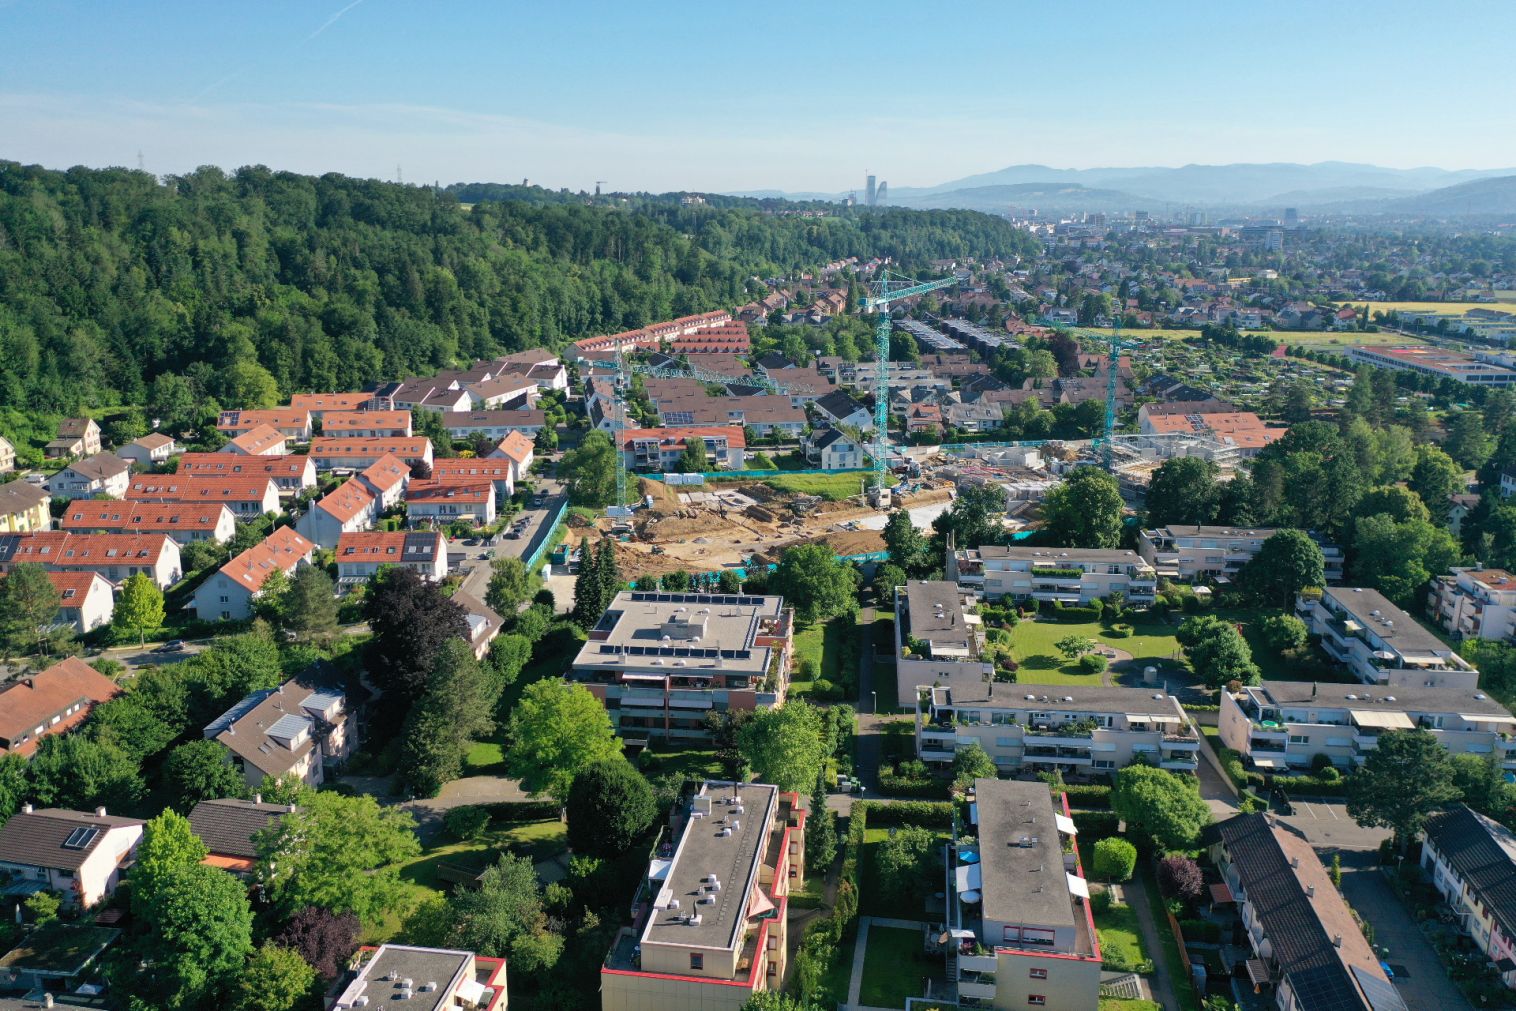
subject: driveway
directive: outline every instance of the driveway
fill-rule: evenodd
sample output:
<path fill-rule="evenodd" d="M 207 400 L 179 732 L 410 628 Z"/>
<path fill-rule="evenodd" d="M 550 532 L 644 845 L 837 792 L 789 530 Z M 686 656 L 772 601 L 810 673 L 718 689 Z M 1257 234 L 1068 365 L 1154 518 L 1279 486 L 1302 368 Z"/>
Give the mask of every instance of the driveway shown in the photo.
<path fill-rule="evenodd" d="M 1392 966 L 1396 974 L 1395 982 L 1409 1008 L 1445 1011 L 1472 1011 L 1472 1006 L 1448 977 L 1435 952 L 1419 931 L 1413 919 L 1375 866 L 1370 854 L 1351 854 L 1345 862 L 1341 889 L 1350 905 L 1374 926 L 1376 947 L 1381 950 L 1381 958 Z"/>
<path fill-rule="evenodd" d="M 1377 850 L 1383 840 L 1389 836 L 1389 830 L 1377 828 L 1366 828 L 1358 826 L 1347 813 L 1345 804 L 1339 801 L 1309 801 L 1293 800 L 1294 814 L 1287 816 L 1281 816 L 1281 820 L 1303 834 L 1316 850 L 1341 850 L 1347 852 Z"/>

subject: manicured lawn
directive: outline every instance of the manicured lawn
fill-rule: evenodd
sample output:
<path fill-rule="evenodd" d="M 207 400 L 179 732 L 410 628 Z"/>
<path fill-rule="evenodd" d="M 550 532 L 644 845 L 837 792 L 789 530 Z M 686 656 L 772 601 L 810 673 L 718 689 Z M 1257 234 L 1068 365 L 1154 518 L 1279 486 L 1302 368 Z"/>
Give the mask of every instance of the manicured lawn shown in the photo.
<path fill-rule="evenodd" d="M 1111 905 L 1104 913 L 1095 913 L 1095 921 L 1102 954 L 1107 965 L 1134 966 L 1140 964 L 1149 957 L 1143 947 L 1135 912 L 1127 905 Z"/>
<path fill-rule="evenodd" d="M 904 1008 L 907 997 L 922 996 L 922 976 L 928 975 L 922 963 L 922 936 L 919 930 L 891 927 L 873 926 L 868 931 L 860 996 L 860 1003 L 871 1007 Z"/>
<path fill-rule="evenodd" d="M 503 853 L 509 852 L 529 857 L 535 862 L 550 857 L 566 846 L 566 826 L 556 819 L 492 827 L 483 840 L 451 842 L 430 848 L 400 868 L 401 879 L 434 891 L 441 891 L 446 885 L 438 877 L 438 865 L 445 862 L 469 869 L 482 870 L 493 862 Z"/>
<path fill-rule="evenodd" d="M 1376 312 L 1436 312 L 1454 314 L 1462 314 L 1473 308 L 1505 310 L 1505 306 L 1495 303 L 1463 302 L 1429 302 L 1404 301 L 1400 302 L 1367 302 L 1371 317 Z M 1355 303 L 1350 301 L 1344 304 L 1359 306 L 1366 303 Z M 1497 293 L 1496 298 L 1503 298 L 1505 293 Z"/>
<path fill-rule="evenodd" d="M 713 749 L 675 749 L 656 745 L 639 756 L 638 765 L 648 778 L 672 774 L 686 779 L 718 779 L 724 776 Z"/>
<path fill-rule="evenodd" d="M 1134 635 L 1124 638 L 1114 637 L 1097 622 L 1071 623 L 1039 620 L 1019 622 L 1012 631 L 1012 655 L 1018 665 L 1017 678 L 1020 683 L 1090 685 L 1099 685 L 1101 675 L 1081 673 L 1076 662 L 1065 660 L 1054 644 L 1067 635 L 1085 636 L 1133 655 L 1138 674 L 1147 665 L 1157 666 L 1163 675 L 1186 671 L 1185 661 L 1174 658 L 1180 649 L 1174 635 L 1177 627 L 1158 620 L 1139 619 L 1128 622 L 1134 629 Z"/>
<path fill-rule="evenodd" d="M 464 758 L 465 775 L 498 775 L 504 773 L 503 744 L 498 740 L 483 740 L 472 743 Z"/>
<path fill-rule="evenodd" d="M 1124 339 L 1136 341 L 1160 339 L 1169 340 L 1179 340 L 1199 337 L 1200 331 L 1195 329 L 1151 328 L 1124 328 L 1121 332 Z M 1109 334 L 1113 332 L 1110 328 L 1082 328 L 1101 334 Z"/>
<path fill-rule="evenodd" d="M 857 930 L 856 923 L 846 933 L 834 951 L 833 957 L 826 967 L 822 977 L 822 986 L 830 999 L 825 1006 L 837 1006 L 845 1003 L 848 999 Z"/>
<path fill-rule="evenodd" d="M 1103 997 L 1099 999 L 1098 1011 L 1164 1011 L 1159 1004 L 1152 1001 L 1140 999 L 1127 999 Z"/>
<path fill-rule="evenodd" d="M 799 494 L 814 495 L 833 501 L 838 501 L 860 495 L 866 474 L 861 472 L 826 474 L 793 474 L 766 479 L 763 483 L 777 490 Z M 895 482 L 894 476 L 887 476 L 887 483 L 892 486 Z"/>
<path fill-rule="evenodd" d="M 1388 331 L 1370 332 L 1288 331 L 1269 334 L 1282 344 L 1295 345 L 1338 347 L 1346 348 L 1357 345 L 1372 346 L 1398 346 L 1417 345 L 1427 343 L 1418 338 Z M 1376 305 L 1371 303 L 1371 313 Z"/>
<path fill-rule="evenodd" d="M 803 695 L 813 689 L 815 682 L 803 679 L 800 673 L 803 664 L 808 660 L 813 664 L 820 678 L 836 684 L 851 683 L 856 687 L 856 678 L 844 677 L 840 668 L 846 641 L 858 631 L 852 616 L 843 616 L 824 623 L 813 623 L 797 627 L 794 635 L 795 653 L 791 691 Z"/>

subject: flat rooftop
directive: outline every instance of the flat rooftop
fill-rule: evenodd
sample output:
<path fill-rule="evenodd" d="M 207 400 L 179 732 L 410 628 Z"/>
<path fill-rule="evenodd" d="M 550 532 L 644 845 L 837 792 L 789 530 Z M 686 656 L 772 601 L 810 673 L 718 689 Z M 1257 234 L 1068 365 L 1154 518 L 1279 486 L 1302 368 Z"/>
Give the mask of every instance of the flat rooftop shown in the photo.
<path fill-rule="evenodd" d="M 1244 528 L 1219 525 L 1182 525 L 1173 524 L 1163 527 L 1155 528 L 1152 532 L 1162 536 L 1177 538 L 1184 537 L 1211 537 L 1222 538 L 1267 539 L 1277 532 L 1277 528 Z"/>
<path fill-rule="evenodd" d="M 1411 366 L 1418 366 L 1452 374 L 1482 373 L 1496 375 L 1516 375 L 1512 370 L 1498 365 L 1479 361 L 1471 356 L 1458 352 L 1431 346 L 1402 346 L 1396 347 L 1363 346 L 1352 348 L 1355 352 Z"/>
<path fill-rule="evenodd" d="M 1444 687 L 1376 686 L 1371 685 L 1277 681 L 1264 681 L 1254 690 L 1262 692 L 1274 705 L 1289 706 L 1338 707 L 1355 710 L 1471 714 L 1488 717 L 1511 717 L 1509 710 L 1482 690 Z"/>
<path fill-rule="evenodd" d="M 955 582 L 913 580 L 906 583 L 905 595 L 908 612 L 908 627 L 910 634 L 919 639 L 945 645 L 957 643 L 969 649 L 974 641 L 970 625 L 965 622 L 961 592 Z"/>
<path fill-rule="evenodd" d="M 642 936 L 642 944 L 666 944 L 684 947 L 736 948 L 770 825 L 777 809 L 778 788 L 773 785 L 708 781 L 691 800 L 689 815 L 684 823 Z M 712 889 L 711 875 L 715 876 L 716 889 Z"/>
<path fill-rule="evenodd" d="M 1394 604 L 1379 591 L 1368 588 L 1335 587 L 1324 590 L 1323 601 L 1329 600 L 1366 630 L 1403 655 L 1426 654 L 1444 657 L 1456 655 L 1453 649 L 1418 623 L 1413 617 Z"/>
<path fill-rule="evenodd" d="M 1067 879 L 1061 840 L 1054 818 L 1055 811 L 1048 785 L 1040 781 L 1025 782 L 978 778 L 974 783 L 980 847 L 983 916 L 986 920 L 1074 928 L 1076 920 Z"/>
<path fill-rule="evenodd" d="M 982 559 L 1001 559 L 1030 561 L 1035 564 L 1054 566 L 1064 563 L 1100 563 L 1146 565 L 1145 561 L 1131 550 L 1029 547 L 989 545 L 978 548 Z"/>
<path fill-rule="evenodd" d="M 935 675 L 933 689 L 939 696 L 938 705 L 967 706 L 1012 710 L 1032 710 L 1042 712 L 1080 712 L 1180 718 L 1175 697 L 1151 688 L 987 683 L 977 674 L 963 673 Z"/>
<path fill-rule="evenodd" d="M 669 666 L 669 673 L 702 669 L 759 675 L 767 671 L 771 647 L 754 645 L 764 622 L 779 619 L 783 610 L 782 596 L 761 596 L 623 591 L 616 596 L 575 658 L 574 667 L 586 671 Z"/>
<path fill-rule="evenodd" d="M 473 956 L 465 951 L 386 944 L 380 947 L 343 991 L 333 1006 L 337 1009 L 354 1008 L 356 998 L 367 997 L 366 1011 L 436 1011 L 451 1004 L 451 996 Z M 406 980 L 412 983 L 408 998 L 399 998 Z M 431 983 L 431 990 L 422 989 Z M 393 974 L 393 979 L 384 978 Z"/>

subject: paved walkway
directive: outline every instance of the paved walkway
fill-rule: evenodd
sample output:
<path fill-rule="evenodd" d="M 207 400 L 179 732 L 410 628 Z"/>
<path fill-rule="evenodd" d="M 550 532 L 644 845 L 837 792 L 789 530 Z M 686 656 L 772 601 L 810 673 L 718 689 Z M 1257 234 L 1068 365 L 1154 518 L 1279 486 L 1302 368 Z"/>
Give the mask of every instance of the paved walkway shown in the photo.
<path fill-rule="evenodd" d="M 1140 882 L 1135 880 L 1122 887 L 1122 892 L 1135 915 L 1142 938 L 1143 947 L 1154 964 L 1154 972 L 1147 980 L 1154 999 L 1163 1007 L 1169 1009 L 1181 1009 L 1164 957 L 1162 942 L 1158 930 L 1167 929 L 1167 924 L 1158 919 L 1160 910 L 1154 910 L 1148 900 L 1147 891 Z"/>
<path fill-rule="evenodd" d="M 1380 957 L 1395 969 L 1397 987 L 1409 1008 L 1445 1011 L 1472 1011 L 1472 1006 L 1448 976 L 1433 948 L 1421 933 L 1413 918 L 1375 865 L 1373 855 L 1366 853 L 1345 853 L 1342 891 L 1349 904 L 1374 927 L 1376 948 L 1389 950 Z"/>
<path fill-rule="evenodd" d="M 849 987 L 847 1004 L 850 1011 L 875 1011 L 866 1005 L 860 1003 L 863 974 L 869 928 L 874 925 L 913 930 L 925 930 L 929 925 L 924 922 L 892 918 L 861 916 L 858 920 L 858 927 Z"/>

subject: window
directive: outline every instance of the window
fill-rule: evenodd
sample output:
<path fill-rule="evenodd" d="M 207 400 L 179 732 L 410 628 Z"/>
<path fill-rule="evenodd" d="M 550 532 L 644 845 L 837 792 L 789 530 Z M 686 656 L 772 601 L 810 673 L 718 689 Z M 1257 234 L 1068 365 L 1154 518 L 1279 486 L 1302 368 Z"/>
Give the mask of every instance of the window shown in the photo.
<path fill-rule="evenodd" d="M 1047 1002 L 1045 995 L 1036 994 L 1028 995 L 1027 1004 L 1033 1006 L 1045 1006 Z"/>
<path fill-rule="evenodd" d="M 1031 968 L 1029 971 L 1029 978 L 1033 979 L 1044 980 L 1048 978 L 1048 970 L 1044 968 Z"/>
<path fill-rule="evenodd" d="M 703 954 L 691 952 L 689 956 L 691 970 L 703 971 Z"/>
<path fill-rule="evenodd" d="M 1294 744 L 1305 744 L 1309 743 L 1309 739 L 1308 735 L 1289 735 L 1289 743 Z"/>

